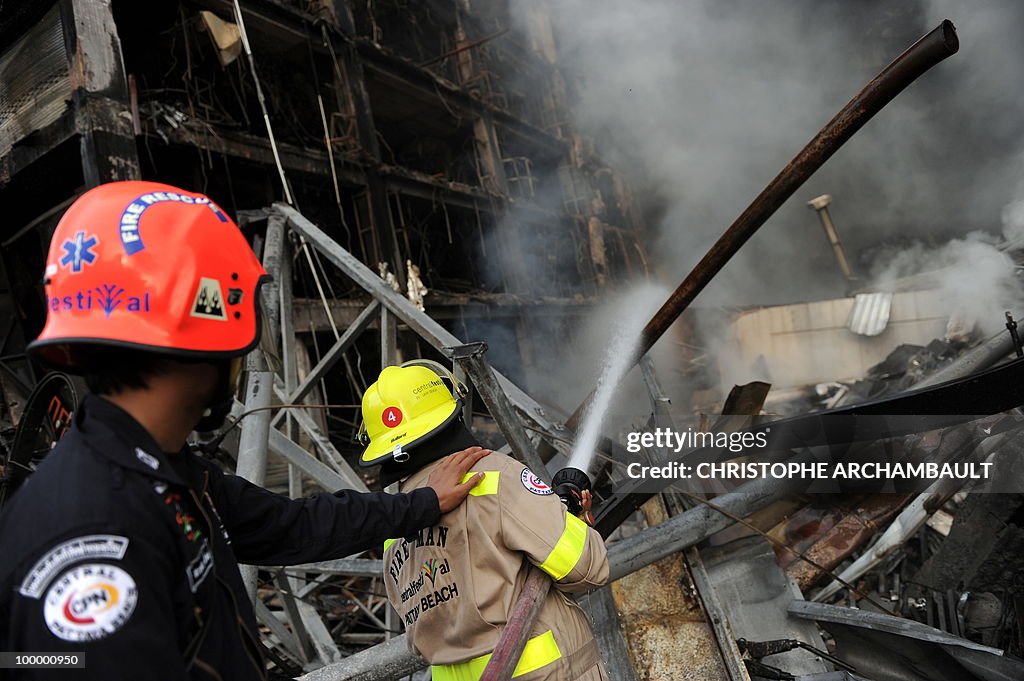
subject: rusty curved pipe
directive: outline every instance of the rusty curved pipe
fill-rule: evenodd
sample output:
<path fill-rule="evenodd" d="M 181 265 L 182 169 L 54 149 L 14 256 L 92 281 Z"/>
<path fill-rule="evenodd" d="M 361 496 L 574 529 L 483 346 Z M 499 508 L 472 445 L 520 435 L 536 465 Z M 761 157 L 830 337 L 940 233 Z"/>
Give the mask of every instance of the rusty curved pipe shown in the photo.
<path fill-rule="evenodd" d="M 938 27 L 920 39 L 886 67 L 837 113 L 762 191 L 731 225 L 681 283 L 644 327 L 638 352 L 634 362 L 645 354 L 742 246 L 812 174 L 818 170 L 833 154 L 877 113 L 919 77 L 935 65 L 958 51 L 959 43 L 954 24 L 945 19 Z M 591 400 L 589 395 L 566 422 L 567 427 L 575 428 L 585 405 Z"/>

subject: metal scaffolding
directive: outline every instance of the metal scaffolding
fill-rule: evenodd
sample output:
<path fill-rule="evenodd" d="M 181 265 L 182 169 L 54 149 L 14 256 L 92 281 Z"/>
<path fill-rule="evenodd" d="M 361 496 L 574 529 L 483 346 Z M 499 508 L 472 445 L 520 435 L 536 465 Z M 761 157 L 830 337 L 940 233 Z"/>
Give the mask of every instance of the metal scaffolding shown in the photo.
<path fill-rule="evenodd" d="M 323 405 L 306 405 L 304 401 L 343 360 L 346 352 L 377 322 L 383 367 L 398 361 L 398 329 L 410 331 L 455 363 L 452 368 L 469 379 L 511 446 L 512 452 L 550 480 L 550 476 L 535 450 L 540 438 L 562 448 L 571 434 L 543 407 L 484 360 L 485 344 L 465 345 L 292 207 L 280 203 L 261 213 L 268 223 L 262 259 L 275 284 L 262 289 L 266 326 L 263 343 L 247 359 L 248 376 L 242 404 L 236 405 L 236 414 L 253 412 L 241 421 L 236 472 L 257 484 L 265 484 L 270 453 L 286 462 L 290 493 L 301 495 L 303 478 L 329 493 L 343 488 L 366 492 L 366 484 L 340 453 L 318 421 Z M 295 663 L 296 668 L 310 669 L 320 665 L 344 664 L 345 642 L 357 647 L 380 642 L 372 650 L 396 651 L 389 609 L 379 580 L 382 575 L 380 560 L 356 555 L 346 559 L 273 570 L 273 579 L 257 585 L 257 568 L 249 566 L 243 571 L 261 624 L 266 628 L 272 656 Z M 319 361 L 300 377 L 295 365 L 297 342 L 292 321 L 293 260 L 328 263 L 370 300 L 330 347 L 322 350 Z M 361 621 L 377 626 L 377 631 L 347 631 L 335 637 L 321 612 L 330 609 L 334 615 L 343 601 Z M 337 596 L 318 596 L 319 590 L 329 584 Z"/>

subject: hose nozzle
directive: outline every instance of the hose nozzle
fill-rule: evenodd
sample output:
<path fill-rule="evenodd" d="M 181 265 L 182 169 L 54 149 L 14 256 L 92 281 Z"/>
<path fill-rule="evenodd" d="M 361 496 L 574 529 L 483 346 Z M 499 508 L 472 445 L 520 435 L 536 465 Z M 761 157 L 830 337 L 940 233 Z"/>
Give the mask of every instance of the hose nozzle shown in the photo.
<path fill-rule="evenodd" d="M 557 471 L 552 480 L 552 488 L 566 506 L 570 514 L 578 516 L 582 511 L 583 492 L 592 490 L 592 483 L 586 472 L 573 467 L 567 467 Z"/>

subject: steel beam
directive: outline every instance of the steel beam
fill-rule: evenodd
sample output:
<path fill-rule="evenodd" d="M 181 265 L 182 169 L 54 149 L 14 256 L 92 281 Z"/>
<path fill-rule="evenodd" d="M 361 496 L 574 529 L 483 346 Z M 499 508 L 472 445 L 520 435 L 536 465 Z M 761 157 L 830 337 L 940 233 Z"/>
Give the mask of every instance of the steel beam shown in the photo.
<path fill-rule="evenodd" d="M 330 261 L 416 333 L 438 350 L 444 352 L 445 348 L 461 345 L 462 341 L 445 329 L 433 319 L 419 310 L 407 299 L 393 290 L 376 274 L 291 206 L 280 202 L 274 204 L 274 209 L 287 217 L 290 226 L 302 235 Z M 549 415 L 547 409 L 532 399 L 521 389 L 498 372 L 494 372 L 496 379 L 515 407 L 535 423 L 541 430 L 564 440 L 571 440 L 571 433 Z"/>
<path fill-rule="evenodd" d="M 398 364 L 397 330 L 397 321 L 394 315 L 389 313 L 386 308 L 381 308 L 380 313 L 380 341 L 381 363 L 382 369 L 390 366 L 394 366 Z"/>
<path fill-rule="evenodd" d="M 346 658 L 340 663 L 324 667 L 299 677 L 296 681 L 389 681 L 402 678 L 426 667 L 427 663 L 424 659 L 409 652 L 408 647 L 407 636 L 403 634 L 383 643 L 367 649 Z"/>
<path fill-rule="evenodd" d="M 356 339 L 374 320 L 379 304 L 375 299 L 367 305 L 331 348 L 324 354 L 322 358 L 310 372 L 288 396 L 288 403 L 296 403 L 304 397 L 314 385 L 330 371 Z"/>
<path fill-rule="evenodd" d="M 706 505 L 699 505 L 659 525 L 642 531 L 609 547 L 610 581 L 614 581 L 643 567 L 700 542 L 734 523 L 729 517 Z M 735 491 L 715 498 L 714 505 L 738 517 L 745 517 L 786 495 L 799 481 L 786 483 L 770 479 L 757 479 L 744 484 Z M 813 461 L 811 454 L 803 453 L 787 461 L 807 464 Z"/>
<path fill-rule="evenodd" d="M 698 550 L 695 545 L 686 549 L 684 553 L 694 585 L 705 611 L 706 616 L 715 635 L 723 663 L 731 681 L 750 681 L 742 656 L 737 644 L 727 612 L 721 602 Z"/>
<path fill-rule="evenodd" d="M 353 489 L 352 485 L 338 473 L 314 457 L 308 452 L 293 441 L 276 430 L 270 430 L 269 439 L 269 450 L 285 459 L 311 477 L 323 489 L 330 492 L 342 489 Z"/>
<path fill-rule="evenodd" d="M 473 392 L 471 388 L 463 398 L 462 411 L 463 420 L 467 427 L 472 424 L 473 414 Z M 471 380 L 465 369 L 458 363 L 455 363 L 453 367 L 453 374 L 458 381 L 468 386 L 472 384 Z"/>
<path fill-rule="evenodd" d="M 279 347 L 281 329 L 280 320 L 282 312 L 280 296 L 280 283 L 282 271 L 282 263 L 285 256 L 285 247 L 286 221 L 279 215 L 271 214 L 268 218 L 265 243 L 263 249 L 263 266 L 272 277 L 270 281 L 261 286 L 260 293 L 262 301 L 263 313 L 266 317 L 265 332 L 269 334 L 269 338 L 261 339 L 273 348 Z"/>
<path fill-rule="evenodd" d="M 360 476 L 355 472 L 338 451 L 330 440 L 315 423 L 308 413 L 300 409 L 294 409 L 291 415 L 298 425 L 309 437 L 317 448 L 326 457 L 333 467 L 345 482 L 344 488 L 364 492 L 368 489 Z"/>
<path fill-rule="evenodd" d="M 261 350 L 258 349 L 249 355 L 249 369 L 245 402 L 245 410 L 254 412 L 243 420 L 239 441 L 236 474 L 257 485 L 263 487 L 266 477 L 268 435 L 272 432 L 270 428 L 272 388 L 274 374 L 266 369 Z M 240 569 L 250 600 L 256 600 L 257 567 L 244 564 Z"/>
<path fill-rule="evenodd" d="M 295 388 L 298 381 L 297 342 L 292 311 L 294 303 L 292 250 L 290 242 L 286 237 L 282 243 L 282 249 L 279 288 L 280 322 L 280 340 L 282 372 L 285 392 L 290 394 Z M 303 496 L 301 472 L 294 465 L 288 463 L 288 474 L 289 496 L 296 498 Z M 286 416 L 284 432 L 291 440 L 298 439 L 298 430 L 294 419 Z M 277 421 L 276 416 L 272 423 L 272 429 Z"/>
<path fill-rule="evenodd" d="M 432 291 L 425 303 L 429 315 L 436 320 L 460 320 L 484 317 L 489 319 L 500 318 L 517 319 L 527 312 L 532 319 L 541 316 L 565 318 L 582 317 L 595 306 L 595 299 L 589 298 L 579 300 L 559 298 L 523 298 L 508 294 L 446 294 Z M 336 327 L 346 327 L 351 324 L 366 303 L 355 299 L 330 299 L 326 309 L 321 299 L 299 298 L 294 300 L 292 307 L 294 325 L 303 333 L 332 331 L 332 326 L 327 317 L 329 313 Z M 368 328 L 375 328 L 377 322 L 373 320 Z"/>
<path fill-rule="evenodd" d="M 372 578 L 380 578 L 384 573 L 383 561 L 379 559 L 344 558 L 292 566 L 285 569 L 292 571 L 314 572 L 323 574 L 353 576 Z"/>
<path fill-rule="evenodd" d="M 343 657 L 326 626 L 321 619 L 314 606 L 302 601 L 295 602 L 300 617 L 309 635 L 313 648 L 324 665 L 330 665 L 339 662 Z"/>
<path fill-rule="evenodd" d="M 263 485 L 266 473 L 267 443 L 271 419 L 270 407 L 273 396 L 274 375 L 267 363 L 263 350 L 259 346 L 247 356 L 248 378 L 244 403 L 246 411 L 256 410 L 242 421 L 236 474 L 258 485 Z M 267 236 L 263 252 L 263 266 L 274 280 L 262 286 L 261 293 L 263 312 L 267 319 L 272 338 L 268 339 L 277 347 L 278 325 L 280 316 L 278 279 L 280 275 L 281 258 L 285 227 L 285 221 L 275 215 L 268 220 Z"/>
<path fill-rule="evenodd" d="M 997 656 L 1004 656 L 1003 650 L 983 645 L 929 626 L 911 619 L 859 609 L 807 601 L 793 600 L 788 607 L 789 614 L 799 618 L 852 626 L 937 644 L 956 646 Z"/>
<path fill-rule="evenodd" d="M 271 633 L 278 639 L 283 647 L 286 648 L 289 654 L 301 662 L 306 662 L 300 654 L 295 636 L 261 600 L 257 599 L 254 602 L 254 609 L 257 620 L 269 629 Z"/>
<path fill-rule="evenodd" d="M 631 661 L 627 644 L 620 623 L 615 600 L 610 586 L 605 586 L 580 598 L 580 605 L 587 613 L 592 622 L 594 637 L 610 678 L 620 681 L 637 681 L 636 672 Z"/>
<path fill-rule="evenodd" d="M 259 350 L 250 354 L 249 372 L 244 403 L 245 411 L 254 411 L 250 415 L 245 417 L 242 422 L 236 474 L 261 487 L 265 481 L 267 453 L 267 441 L 270 429 L 271 406 L 274 374 L 266 368 Z"/>
<path fill-rule="evenodd" d="M 730 681 L 749 681 L 749 677 L 726 611 L 722 605 L 696 545 L 685 548 L 684 556 L 693 584 L 702 604 L 705 617 L 713 631 L 724 667 Z M 675 422 L 669 410 L 670 400 L 661 387 L 650 353 L 640 357 L 639 364 L 649 395 L 655 415 L 659 423 L 675 429 Z M 661 496 L 668 516 L 677 516 L 685 507 L 679 498 L 668 492 Z"/>
<path fill-rule="evenodd" d="M 278 573 L 275 577 L 275 582 L 278 588 L 278 593 L 291 626 L 293 650 L 303 663 L 311 662 L 315 653 L 303 620 L 297 606 L 298 601 L 294 594 L 294 580 L 289 580 L 285 573 Z M 256 602 L 261 602 L 258 598 Z"/>
<path fill-rule="evenodd" d="M 537 452 L 520 420 L 514 411 L 508 397 L 501 388 L 490 365 L 483 357 L 488 345 L 483 342 L 462 345 L 448 349 L 453 360 L 466 371 L 473 385 L 508 442 L 514 456 L 525 463 L 539 476 L 550 484 L 550 476 L 544 463 Z"/>
<path fill-rule="evenodd" d="M 267 359 L 262 348 L 258 346 L 246 358 L 248 374 L 244 404 L 246 412 L 252 412 L 242 422 L 239 440 L 236 474 L 259 486 L 264 486 L 266 475 L 268 440 L 272 413 L 270 407 L 272 402 L 274 375 L 267 363 Z M 275 280 L 280 276 L 281 255 L 286 222 L 278 216 L 272 216 L 268 221 L 267 237 L 263 252 L 263 266 Z M 273 281 L 261 288 L 264 313 L 267 317 L 274 347 L 279 333 L 278 325 L 280 314 L 277 282 Z M 241 572 L 250 599 L 256 600 L 257 569 L 253 566 L 243 566 Z"/>

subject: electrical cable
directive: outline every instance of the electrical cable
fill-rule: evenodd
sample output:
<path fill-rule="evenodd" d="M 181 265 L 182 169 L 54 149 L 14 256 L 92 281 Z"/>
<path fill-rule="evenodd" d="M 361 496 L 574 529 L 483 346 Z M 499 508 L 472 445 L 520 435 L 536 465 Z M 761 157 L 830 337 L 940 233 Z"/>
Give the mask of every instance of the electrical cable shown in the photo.
<path fill-rule="evenodd" d="M 231 424 L 216 434 L 211 440 L 205 441 L 199 444 L 199 448 L 206 453 L 212 453 L 217 449 L 226 437 L 234 428 L 238 426 L 243 418 L 257 412 L 262 411 L 280 409 L 331 409 L 352 408 L 354 405 L 340 404 L 298 404 L 291 403 L 287 404 L 280 404 L 258 407 L 248 410 L 235 417 Z"/>
<path fill-rule="evenodd" d="M 291 206 L 295 205 L 287 178 L 281 160 L 260 81 L 257 74 L 253 55 L 247 34 L 239 0 L 233 0 L 234 14 L 239 30 L 242 45 L 247 57 L 255 86 L 258 99 L 264 120 L 272 152 L 282 185 L 286 202 Z"/>

